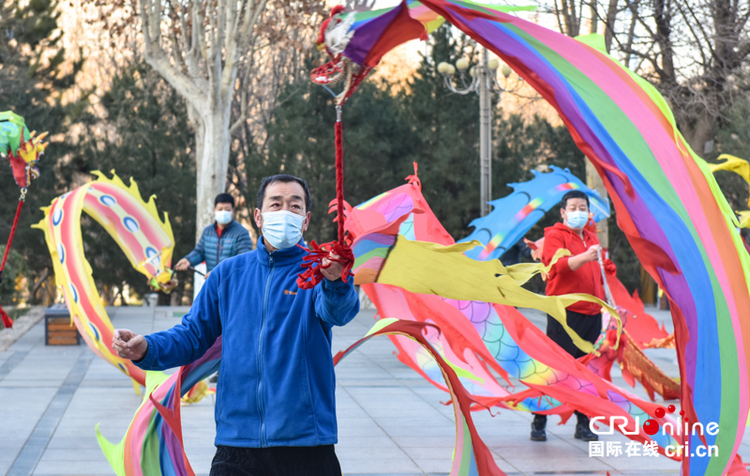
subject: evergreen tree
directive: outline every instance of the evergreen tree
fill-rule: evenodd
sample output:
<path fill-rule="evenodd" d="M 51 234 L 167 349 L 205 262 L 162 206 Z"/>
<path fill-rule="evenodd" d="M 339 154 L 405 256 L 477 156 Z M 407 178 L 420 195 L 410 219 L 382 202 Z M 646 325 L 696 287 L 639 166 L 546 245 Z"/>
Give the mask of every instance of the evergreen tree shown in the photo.
<path fill-rule="evenodd" d="M 65 58 L 65 50 L 60 46 L 62 33 L 58 28 L 57 2 L 50 0 L 12 0 L 0 3 L 0 110 L 10 110 L 24 117 L 28 127 L 39 132 L 48 131 L 50 144 L 39 165 L 41 176 L 31 183 L 12 247 L 23 256 L 31 272 L 27 277 L 32 282 L 46 270 L 52 275 L 52 266 L 43 233 L 29 227 L 43 217 L 40 207 L 49 205 L 51 199 L 66 189 L 71 178 L 60 163 L 72 146 L 66 142 L 66 134 L 71 118 L 79 114 L 88 92 L 83 93 L 84 100 L 63 105 L 62 96 L 75 85 L 75 79 L 82 65 L 82 61 L 75 62 L 62 72 L 61 67 Z M 7 163 L 0 166 L 0 243 L 4 245 L 9 234 L 20 193 L 13 180 L 11 170 Z"/>
<path fill-rule="evenodd" d="M 435 213 L 452 236 L 459 239 L 471 233 L 469 223 L 479 215 L 479 108 L 478 95 L 473 93 L 463 96 L 450 92 L 444 83 L 443 77 L 436 70 L 436 65 L 443 61 L 454 63 L 461 57 L 467 57 L 475 65 L 479 58 L 472 43 L 465 37 L 454 37 L 450 25 L 445 25 L 431 34 L 431 53 L 424 57 L 415 77 L 401 96 L 406 123 L 410 125 L 415 140 L 411 142 L 410 157 L 420 163 L 419 174 L 423 182 L 423 192 Z M 503 98 L 495 92 L 492 97 L 493 109 L 492 183 L 493 199 L 503 197 L 512 191 L 506 184 L 529 180 L 533 175 L 528 171 L 541 164 L 552 164 L 569 169 L 577 176 L 584 178 L 584 161 L 565 127 L 551 125 L 546 119 L 536 116 L 530 122 L 514 112 L 505 119 L 499 106 Z"/>
<path fill-rule="evenodd" d="M 174 233 L 175 243 L 173 263 L 191 251 L 195 243 L 195 184 L 194 137 L 187 123 L 187 115 L 184 100 L 145 63 L 137 62 L 122 69 L 113 79 L 111 88 L 101 96 L 101 104 L 105 111 L 104 118 L 89 124 L 87 132 L 81 139 L 80 148 L 73 157 L 72 165 L 78 172 L 87 173 L 99 169 L 109 176 L 112 169 L 127 185 L 131 178 L 137 182 L 142 196 L 146 202 L 151 195 L 156 195 L 156 205 L 160 213 L 167 212 Z M 150 291 L 145 278 L 135 270 L 115 243 L 101 226 L 87 217 L 82 220 L 87 259 L 91 262 L 94 277 L 101 291 L 110 291 L 115 287 L 122 290 L 124 283 L 141 296 Z M 185 283 L 191 281 L 192 273 L 179 274 L 180 286 L 173 292 L 181 296 Z M 169 298 L 162 294 L 159 303 L 168 304 Z M 101 131 L 110 131 L 103 137 Z"/>
<path fill-rule="evenodd" d="M 544 117 L 534 116 L 529 122 L 519 114 L 513 113 L 503 120 L 498 120 L 495 129 L 496 145 L 493 150 L 493 194 L 496 199 L 511 193 L 512 189 L 505 184 L 530 180 L 534 177 L 530 170 L 535 169 L 543 169 L 550 165 L 569 169 L 573 175 L 585 182 L 585 171 L 583 157 L 566 128 L 562 126 L 554 126 Z M 543 232 L 543 228 L 551 225 L 560 218 L 558 213 L 544 217 L 530 232 L 531 238 L 537 239 Z"/>
<path fill-rule="evenodd" d="M 466 57 L 475 65 L 478 57 L 471 42 L 464 36 L 457 38 L 453 36 L 450 25 L 446 24 L 437 29 L 430 37 L 431 47 L 429 54 L 423 56 L 422 61 L 407 89 L 400 93 L 404 122 L 408 124 L 412 139 L 407 143 L 403 160 L 408 163 L 415 162 L 419 163 L 419 175 L 422 180 L 422 192 L 436 215 L 446 229 L 454 238 L 458 239 L 471 232 L 467 225 L 479 215 L 479 106 L 478 95 L 473 93 L 463 96 L 452 93 L 446 87 L 442 76 L 436 71 L 436 65 L 442 61 L 454 63 L 461 57 Z"/>
<path fill-rule="evenodd" d="M 311 225 L 306 235 L 307 240 L 315 239 L 319 244 L 336 238 L 336 226 L 333 222 L 334 215 L 328 215 L 329 203 L 335 199 L 335 160 L 334 127 L 336 114 L 331 95 L 323 88 L 312 83 L 306 77 L 288 85 L 281 94 L 280 106 L 274 111 L 274 120 L 268 127 L 269 140 L 267 154 L 251 151 L 245 155 L 247 186 L 244 192 L 249 208 L 254 208 L 257 200 L 257 192 L 263 177 L 280 173 L 287 173 L 301 177 L 308 182 L 313 200 Z M 353 206 L 386 190 L 405 183 L 403 178 L 414 170 L 404 152 L 411 133 L 403 124 L 398 101 L 390 92 L 390 84 L 379 84 L 367 79 L 343 107 L 345 184 L 345 195 L 348 202 Z"/>

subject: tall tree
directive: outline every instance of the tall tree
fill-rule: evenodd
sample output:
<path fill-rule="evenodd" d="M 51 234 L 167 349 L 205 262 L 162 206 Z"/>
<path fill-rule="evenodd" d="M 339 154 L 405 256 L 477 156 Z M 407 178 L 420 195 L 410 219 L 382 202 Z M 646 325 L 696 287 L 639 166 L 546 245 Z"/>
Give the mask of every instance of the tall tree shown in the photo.
<path fill-rule="evenodd" d="M 323 0 L 305 0 L 290 2 L 283 0 L 250 0 L 206 2 L 202 0 L 141 0 L 133 10 L 121 0 L 102 10 L 102 19 L 108 24 L 112 10 L 123 10 L 126 24 L 140 23 L 146 61 L 186 100 L 190 124 L 196 139 L 197 185 L 197 233 L 212 221 L 212 199 L 218 193 L 225 191 L 232 136 L 251 115 L 256 113 L 255 104 L 246 102 L 254 96 L 246 94 L 254 73 L 264 69 L 263 57 L 270 47 L 299 47 L 293 42 L 300 37 L 299 33 L 314 22 L 315 14 L 323 11 Z M 240 101 L 240 106 L 233 116 L 233 101 Z"/>
<path fill-rule="evenodd" d="M 674 113 L 677 126 L 695 152 L 705 158 L 716 157 L 715 140 L 722 130 L 730 129 L 742 104 L 735 108 L 735 103 L 743 100 L 748 89 L 744 77 L 750 54 L 750 2 L 742 0 L 595 0 L 590 3 L 589 16 L 583 19 L 565 13 L 570 10 L 549 6 L 549 2 L 543 2 L 556 17 L 561 31 L 570 34 L 575 33 L 575 25 L 589 24 L 591 32 L 601 31 L 596 27 L 601 21 L 604 25 L 605 42 L 612 55 L 620 58 L 624 65 L 644 77 L 657 87 L 668 101 Z M 607 236 L 612 242 L 610 247 L 613 252 L 619 247 L 620 269 L 632 267 L 632 251 L 618 228 L 612 226 Z M 722 178 L 735 191 L 738 184 L 737 178 Z"/>
<path fill-rule="evenodd" d="M 654 83 L 671 104 L 679 128 L 692 148 L 699 154 L 710 153 L 712 140 L 722 120 L 726 120 L 723 113 L 731 108 L 731 104 L 738 95 L 745 94 L 735 80 L 747 64 L 750 53 L 750 2 L 743 0 L 618 0 L 591 1 L 590 15 L 583 20 L 578 16 L 568 14 L 570 9 L 559 8 L 555 0 L 555 8 L 547 8 L 555 14 L 561 31 L 572 36 L 579 33 L 581 22 L 586 21 L 595 33 L 600 21 L 604 23 L 607 46 L 626 66 Z M 562 0 L 564 5 L 571 0 Z"/>
<path fill-rule="evenodd" d="M 637 25 L 635 32 L 636 39 L 624 44 L 619 39 L 624 35 L 615 33 L 615 38 L 622 53 L 637 60 L 636 65 L 641 65 L 640 73 L 654 83 L 671 103 L 679 128 L 698 155 L 710 152 L 710 143 L 722 118 L 722 112 L 730 104 L 737 93 L 733 79 L 750 56 L 750 29 L 747 24 L 750 17 L 750 2 L 739 0 L 717 0 L 696 2 L 689 0 L 652 0 L 625 11 Z"/>

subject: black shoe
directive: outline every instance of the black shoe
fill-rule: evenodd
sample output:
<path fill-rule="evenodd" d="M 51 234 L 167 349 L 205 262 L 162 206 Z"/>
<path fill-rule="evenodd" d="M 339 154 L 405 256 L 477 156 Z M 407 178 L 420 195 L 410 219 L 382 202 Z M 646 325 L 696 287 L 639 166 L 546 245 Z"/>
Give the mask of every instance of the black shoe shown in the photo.
<path fill-rule="evenodd" d="M 533 441 L 547 441 L 545 428 L 546 426 L 546 421 L 540 421 L 535 419 L 531 424 L 531 430 L 530 439 Z"/>
<path fill-rule="evenodd" d="M 587 425 L 581 424 L 577 424 L 574 436 L 577 439 L 588 442 L 591 441 L 598 441 L 598 435 L 594 434 Z"/>
<path fill-rule="evenodd" d="M 218 381 L 218 372 L 215 373 L 209 377 L 208 382 L 211 383 L 216 384 Z"/>

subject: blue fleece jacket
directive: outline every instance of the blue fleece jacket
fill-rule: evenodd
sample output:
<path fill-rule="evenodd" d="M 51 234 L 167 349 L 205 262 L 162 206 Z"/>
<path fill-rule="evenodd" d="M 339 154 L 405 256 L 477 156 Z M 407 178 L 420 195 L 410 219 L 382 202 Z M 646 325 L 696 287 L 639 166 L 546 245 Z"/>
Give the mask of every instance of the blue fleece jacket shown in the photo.
<path fill-rule="evenodd" d="M 161 370 L 188 364 L 203 355 L 221 334 L 223 345 L 215 411 L 217 429 L 216 444 L 237 447 L 314 446 L 338 443 L 335 403 L 335 377 L 331 351 L 332 327 L 346 325 L 359 312 L 359 300 L 350 277 L 349 282 L 324 280 L 313 289 L 304 290 L 297 288 L 296 281 L 305 251 L 296 247 L 269 253 L 260 238 L 257 250 L 225 260 L 211 273 L 188 314 L 184 316 L 182 323 L 169 330 L 147 335 L 148 352 L 137 365 L 144 370 Z"/>
<path fill-rule="evenodd" d="M 218 235 L 215 222 L 204 228 L 200 240 L 194 249 L 185 257 L 191 264 L 191 266 L 195 266 L 204 261 L 206 262 L 206 271 L 210 272 L 222 261 L 226 259 L 252 250 L 252 243 L 248 231 L 240 224 L 233 219 L 223 230 L 220 238 Z"/>

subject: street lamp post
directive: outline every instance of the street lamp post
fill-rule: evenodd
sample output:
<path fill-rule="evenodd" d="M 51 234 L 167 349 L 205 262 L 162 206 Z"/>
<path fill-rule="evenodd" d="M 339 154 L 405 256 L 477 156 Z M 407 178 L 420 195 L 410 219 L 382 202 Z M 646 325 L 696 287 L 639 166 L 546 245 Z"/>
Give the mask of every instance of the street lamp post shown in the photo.
<path fill-rule="evenodd" d="M 479 95 L 480 111 L 480 216 L 484 216 L 490 213 L 490 207 L 489 203 L 492 199 L 491 160 L 491 128 L 492 106 L 491 95 L 492 91 L 505 92 L 512 92 L 498 85 L 496 72 L 500 64 L 497 59 L 489 60 L 487 48 L 483 48 L 481 63 L 470 69 L 471 82 L 467 84 L 465 73 L 469 66 L 469 61 L 464 58 L 459 59 L 455 66 L 445 62 L 438 63 L 437 71 L 443 76 L 446 87 L 454 93 L 464 95 L 475 92 Z M 500 71 L 506 80 L 511 74 L 510 66 L 504 65 Z M 461 86 L 457 87 L 452 79 L 458 69 Z"/>
<path fill-rule="evenodd" d="M 483 61 L 477 72 L 480 114 L 480 216 L 484 216 L 490 213 L 490 206 L 488 202 L 492 200 L 491 159 L 491 95 L 490 72 L 495 73 L 495 70 L 490 70 L 488 62 L 488 53 L 486 47 L 483 50 Z"/>

